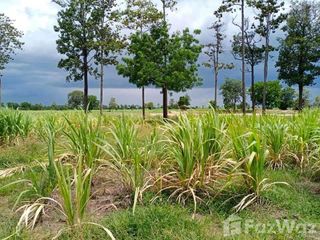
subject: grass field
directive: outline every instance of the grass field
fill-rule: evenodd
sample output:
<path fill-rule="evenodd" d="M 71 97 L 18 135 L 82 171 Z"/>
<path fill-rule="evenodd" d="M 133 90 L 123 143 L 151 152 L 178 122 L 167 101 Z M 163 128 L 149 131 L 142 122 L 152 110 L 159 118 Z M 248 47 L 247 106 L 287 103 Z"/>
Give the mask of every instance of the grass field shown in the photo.
<path fill-rule="evenodd" d="M 30 112 L 0 111 L 0 239 L 113 239 L 179 239 L 319 239 L 320 209 L 320 110 L 307 110 L 300 114 L 272 112 L 266 116 L 254 115 L 243 116 L 223 113 L 219 114 L 207 109 L 183 112 L 171 111 L 171 120 L 162 122 L 160 110 L 149 111 L 146 121 L 142 121 L 139 110 L 107 112 L 100 118 L 97 111 L 86 115 L 79 111 L 56 112 L 52 111 Z"/>

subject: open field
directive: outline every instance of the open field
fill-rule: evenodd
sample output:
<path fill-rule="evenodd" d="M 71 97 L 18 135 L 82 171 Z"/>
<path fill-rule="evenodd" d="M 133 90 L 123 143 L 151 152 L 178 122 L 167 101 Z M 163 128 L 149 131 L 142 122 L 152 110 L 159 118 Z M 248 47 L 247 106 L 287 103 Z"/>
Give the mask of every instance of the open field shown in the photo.
<path fill-rule="evenodd" d="M 116 239 L 262 239 L 319 239 L 320 231 L 320 151 L 320 110 L 307 110 L 300 114 L 271 112 L 265 116 L 218 114 L 210 110 L 192 110 L 185 112 L 171 111 L 172 120 L 162 122 L 158 109 L 148 113 L 147 121 L 142 121 L 139 111 L 107 112 L 100 118 L 97 111 L 86 115 L 79 111 L 55 111 L 23 112 L 0 110 L 0 238 L 19 239 Z M 241 233 L 227 237 L 226 221 L 233 214 L 241 219 Z M 238 225 L 230 225 L 230 231 Z"/>

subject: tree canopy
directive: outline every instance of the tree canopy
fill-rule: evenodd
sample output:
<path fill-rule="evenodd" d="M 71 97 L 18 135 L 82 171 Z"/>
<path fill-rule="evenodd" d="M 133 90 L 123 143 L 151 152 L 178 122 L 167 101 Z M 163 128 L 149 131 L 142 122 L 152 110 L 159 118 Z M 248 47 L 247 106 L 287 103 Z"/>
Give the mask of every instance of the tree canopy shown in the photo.
<path fill-rule="evenodd" d="M 224 107 L 227 109 L 232 108 L 235 110 L 237 105 L 241 100 L 242 88 L 241 90 L 242 84 L 242 83 L 240 80 L 227 78 L 224 82 L 221 87 L 220 87 L 223 98 Z"/>
<path fill-rule="evenodd" d="M 2 74 L 2 72 L 5 68 L 6 64 L 8 64 L 10 60 L 12 60 L 13 55 L 16 53 L 16 50 L 21 50 L 24 43 L 21 40 L 22 35 L 23 37 L 23 33 L 16 28 L 14 27 L 13 22 L 11 19 L 4 15 L 5 14 L 0 13 L 0 78 Z"/>
<path fill-rule="evenodd" d="M 290 86 L 298 84 L 299 94 L 299 109 L 301 110 L 303 106 L 303 90 L 304 86 L 309 86 L 313 84 L 317 76 L 320 76 L 320 67 L 319 63 L 320 59 L 320 4 L 318 3 L 306 1 L 294 2 L 287 21 L 287 25 L 283 29 L 287 34 L 285 39 L 281 40 L 281 43 L 279 57 L 276 66 L 280 68 L 278 70 L 279 74 L 279 78 L 285 81 Z"/>
<path fill-rule="evenodd" d="M 96 78 L 99 76 L 98 63 L 106 64 L 115 64 L 116 56 L 112 54 L 119 49 L 119 45 L 117 28 L 109 24 L 105 24 L 106 18 L 109 22 L 114 18 L 114 14 L 112 10 L 115 6 L 116 0 L 101 1 L 93 0 L 53 0 L 62 8 L 58 13 L 58 23 L 53 29 L 60 34 L 57 42 L 56 40 L 58 53 L 65 55 L 65 57 L 59 61 L 58 67 L 63 68 L 69 72 L 69 75 L 66 77 L 67 81 L 84 81 L 84 100 L 83 107 L 87 110 L 88 98 L 88 87 L 89 75 Z M 101 55 L 101 46 L 105 54 Z"/>

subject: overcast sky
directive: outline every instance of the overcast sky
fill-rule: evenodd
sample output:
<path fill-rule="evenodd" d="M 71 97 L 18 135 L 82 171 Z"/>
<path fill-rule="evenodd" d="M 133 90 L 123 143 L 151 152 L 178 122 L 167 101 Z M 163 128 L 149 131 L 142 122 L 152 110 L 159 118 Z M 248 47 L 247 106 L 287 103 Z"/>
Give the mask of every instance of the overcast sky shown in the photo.
<path fill-rule="evenodd" d="M 57 34 L 53 31 L 53 27 L 56 23 L 57 19 L 58 6 L 49 0 L 0 0 L 0 11 L 8 16 L 15 21 L 15 26 L 25 33 L 23 40 L 25 43 L 23 51 L 18 52 L 14 60 L 7 67 L 4 73 L 3 82 L 3 99 L 5 102 L 12 101 L 18 102 L 27 101 L 34 103 L 51 104 L 54 102 L 58 104 L 65 104 L 68 92 L 82 87 L 82 83 L 66 83 L 65 78 L 67 74 L 65 71 L 57 68 L 57 63 L 61 57 L 56 50 L 56 44 Z M 200 39 L 203 44 L 208 43 L 211 37 L 211 32 L 207 29 L 214 20 L 213 13 L 221 3 L 221 0 L 179 0 L 177 5 L 178 11 L 170 13 L 169 17 L 172 27 L 172 31 L 180 30 L 186 27 L 193 29 L 201 29 L 202 33 Z M 118 102 L 124 104 L 140 104 L 140 98 L 139 91 L 134 89 L 134 86 L 129 84 L 127 79 L 118 76 L 113 67 L 106 67 L 105 89 L 106 94 L 105 98 L 106 104 L 112 96 L 116 97 Z M 191 96 L 193 105 L 206 105 L 209 100 L 213 98 L 213 75 L 212 70 L 201 67 L 199 71 L 203 81 L 202 89 L 198 89 L 188 92 Z M 226 18 L 225 34 L 229 36 L 224 44 L 225 52 L 222 59 L 227 62 L 235 61 L 230 52 L 230 37 L 239 30 L 232 25 L 230 16 Z M 220 76 L 220 83 L 226 77 L 236 78 L 240 79 L 240 67 L 238 62 L 236 62 L 236 69 L 222 72 Z M 160 89 L 151 89 L 147 91 L 147 101 L 152 101 L 159 102 L 161 98 Z M 277 74 L 274 66 L 275 56 L 270 60 L 270 68 L 269 79 L 273 80 L 277 78 Z M 98 80 L 90 79 L 90 94 L 94 94 L 98 95 Z M 256 79 L 261 81 L 262 77 L 262 64 L 256 70 L 257 74 Z M 272 37 L 275 44 L 276 38 L 283 34 L 279 31 Z M 199 62 L 200 63 L 206 59 L 201 55 Z M 247 79 L 247 84 L 250 84 L 249 73 Z M 253 13 L 248 9 L 247 10 L 251 17 Z M 175 98 L 182 94 L 174 94 Z"/>

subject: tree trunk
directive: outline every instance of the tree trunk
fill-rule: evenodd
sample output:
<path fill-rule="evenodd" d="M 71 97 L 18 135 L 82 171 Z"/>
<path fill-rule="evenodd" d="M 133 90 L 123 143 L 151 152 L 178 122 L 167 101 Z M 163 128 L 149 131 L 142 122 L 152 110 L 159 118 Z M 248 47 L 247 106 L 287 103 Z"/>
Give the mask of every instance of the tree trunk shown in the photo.
<path fill-rule="evenodd" d="M 103 113 L 103 101 L 104 85 L 104 72 L 103 65 L 101 62 L 100 67 L 100 72 L 101 76 L 99 77 L 101 77 L 100 82 L 100 115 L 104 114 Z M 101 47 L 101 57 L 103 60 L 103 47 Z"/>
<path fill-rule="evenodd" d="M 2 106 L 2 79 L 0 75 L 0 109 Z"/>
<path fill-rule="evenodd" d="M 214 103 L 215 103 L 214 109 L 217 109 L 217 103 L 218 87 L 218 74 L 217 67 L 215 67 L 214 81 L 215 87 Z"/>
<path fill-rule="evenodd" d="M 251 65 L 251 92 L 252 108 L 253 112 L 255 112 L 255 104 L 256 106 L 255 99 L 255 86 L 254 88 L 255 80 L 255 74 L 254 69 L 255 71 L 254 65 Z"/>
<path fill-rule="evenodd" d="M 84 86 L 84 90 L 83 107 L 85 112 L 87 113 L 88 107 L 88 52 L 86 48 L 83 51 L 83 72 Z"/>
<path fill-rule="evenodd" d="M 298 105 L 298 110 L 301 112 L 303 108 L 303 84 L 299 84 L 298 89 L 299 87 L 299 97 L 298 97 L 299 99 L 298 102 L 299 100 Z"/>
<path fill-rule="evenodd" d="M 103 42 L 105 39 L 105 37 L 103 33 L 102 33 L 100 37 L 101 37 L 101 49 L 100 47 L 101 55 L 100 72 L 101 73 L 100 86 L 100 115 L 104 114 L 103 113 L 103 103 L 104 85 L 104 64 L 103 66 L 104 52 Z M 101 24 L 101 29 L 103 29 L 104 28 L 105 14 L 104 12 L 102 17 Z M 105 12 L 105 4 L 104 0 L 102 0 L 101 3 L 101 7 Z"/>
<path fill-rule="evenodd" d="M 219 66 L 219 59 L 220 45 L 220 41 L 218 35 L 219 35 L 217 31 L 217 37 L 215 59 L 214 65 L 214 69 L 215 73 L 214 74 L 215 90 L 214 102 L 215 104 L 214 109 L 217 109 L 217 104 L 218 88 L 218 82 Z"/>
<path fill-rule="evenodd" d="M 168 90 L 165 82 L 162 89 L 163 95 L 163 118 L 166 119 L 168 118 Z M 166 25 L 166 4 L 165 6 L 166 1 L 164 0 L 160 0 L 162 1 L 163 13 L 163 24 Z M 167 66 L 167 47 L 165 43 L 164 56 L 164 67 L 166 70 Z M 166 43 L 166 41 L 164 42 Z"/>
<path fill-rule="evenodd" d="M 167 88 L 165 85 L 162 89 L 163 97 L 163 118 L 166 119 L 168 118 L 168 95 Z"/>
<path fill-rule="evenodd" d="M 246 93 L 245 76 L 245 35 L 244 31 L 245 19 L 245 14 L 244 9 L 245 5 L 245 0 L 242 0 L 241 3 L 241 33 L 242 55 L 242 102 L 242 111 L 245 116 L 246 112 Z"/>
<path fill-rule="evenodd" d="M 269 42 L 270 24 L 270 16 L 268 16 L 267 19 L 267 23 L 265 41 L 265 50 L 264 75 L 263 95 L 262 113 L 265 114 L 266 112 L 266 102 L 267 88 L 268 72 L 268 68 L 269 50 Z"/>
<path fill-rule="evenodd" d="M 143 120 L 145 120 L 145 89 L 143 85 L 142 87 L 142 110 Z"/>

